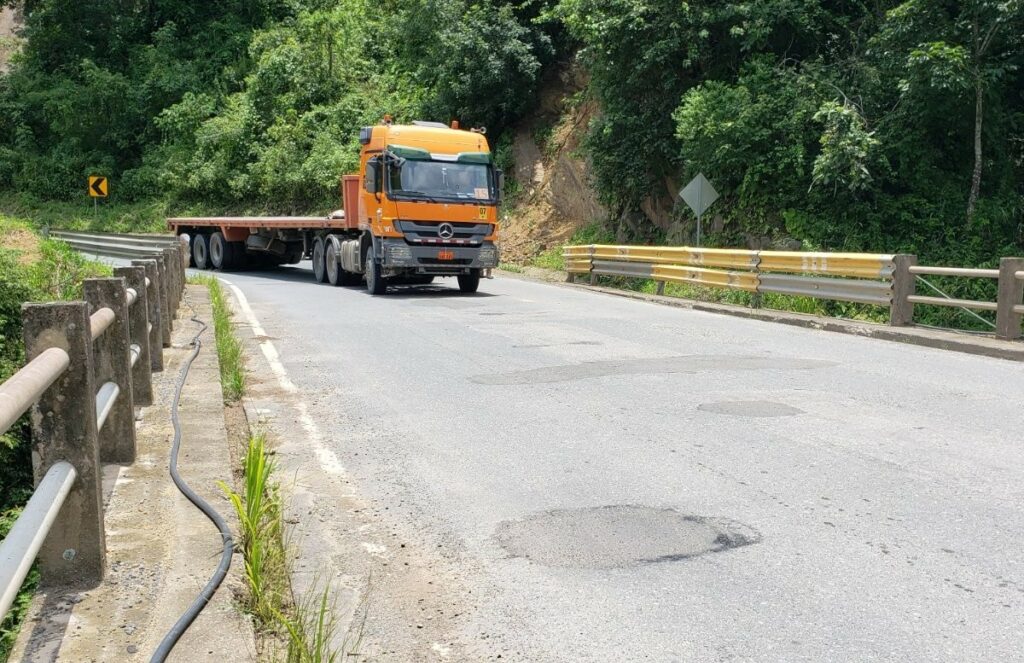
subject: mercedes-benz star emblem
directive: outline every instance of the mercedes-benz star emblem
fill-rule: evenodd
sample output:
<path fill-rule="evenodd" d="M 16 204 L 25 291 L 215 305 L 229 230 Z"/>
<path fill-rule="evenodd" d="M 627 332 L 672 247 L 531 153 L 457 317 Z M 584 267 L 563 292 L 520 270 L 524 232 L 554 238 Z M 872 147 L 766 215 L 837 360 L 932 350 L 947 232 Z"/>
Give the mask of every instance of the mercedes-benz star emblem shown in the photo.
<path fill-rule="evenodd" d="M 453 227 L 450 223 L 442 223 L 438 228 L 438 234 L 440 238 L 446 239 L 450 239 L 454 237 L 455 231 Z"/>

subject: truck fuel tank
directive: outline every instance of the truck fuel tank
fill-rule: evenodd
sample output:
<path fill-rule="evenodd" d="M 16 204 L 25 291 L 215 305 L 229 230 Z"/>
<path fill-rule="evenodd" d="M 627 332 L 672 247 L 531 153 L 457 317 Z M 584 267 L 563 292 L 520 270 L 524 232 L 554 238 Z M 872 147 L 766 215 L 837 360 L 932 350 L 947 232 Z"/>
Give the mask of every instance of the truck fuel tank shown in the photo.
<path fill-rule="evenodd" d="M 355 273 L 363 273 L 363 268 L 361 262 L 360 247 L 361 243 L 359 239 L 350 239 L 341 242 L 340 260 L 342 269 L 348 272 Z"/>

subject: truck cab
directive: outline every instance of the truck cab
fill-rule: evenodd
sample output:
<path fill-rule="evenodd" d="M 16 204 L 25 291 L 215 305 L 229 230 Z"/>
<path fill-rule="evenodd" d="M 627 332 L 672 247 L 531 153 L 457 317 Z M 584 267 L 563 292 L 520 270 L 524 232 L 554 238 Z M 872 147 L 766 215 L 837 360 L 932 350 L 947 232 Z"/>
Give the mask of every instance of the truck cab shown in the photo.
<path fill-rule="evenodd" d="M 476 291 L 482 274 L 498 265 L 498 227 L 497 216 L 502 176 L 494 164 L 486 138 L 481 131 L 467 131 L 433 122 L 415 122 L 409 125 L 394 125 L 385 120 L 381 125 L 361 128 L 360 175 L 344 177 L 344 206 L 346 225 L 361 232 L 359 247 L 346 243 L 341 249 L 340 267 L 348 273 L 364 273 L 369 291 L 380 295 L 389 282 L 425 283 L 436 277 L 456 276 L 463 291 Z"/>

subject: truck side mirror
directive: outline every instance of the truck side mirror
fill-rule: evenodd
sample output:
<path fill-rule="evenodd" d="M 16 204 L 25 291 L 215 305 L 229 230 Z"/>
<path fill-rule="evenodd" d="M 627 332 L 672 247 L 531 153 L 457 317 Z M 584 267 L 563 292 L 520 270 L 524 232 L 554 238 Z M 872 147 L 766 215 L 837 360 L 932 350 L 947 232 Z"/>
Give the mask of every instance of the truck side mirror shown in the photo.
<path fill-rule="evenodd" d="M 372 193 L 377 193 L 379 189 L 378 185 L 379 179 L 379 164 L 376 158 L 374 158 L 367 161 L 364 179 L 364 187 L 367 192 Z"/>
<path fill-rule="evenodd" d="M 500 204 L 502 201 L 504 194 L 504 189 L 505 177 L 504 172 L 500 169 L 496 169 L 497 191 L 496 202 Z"/>

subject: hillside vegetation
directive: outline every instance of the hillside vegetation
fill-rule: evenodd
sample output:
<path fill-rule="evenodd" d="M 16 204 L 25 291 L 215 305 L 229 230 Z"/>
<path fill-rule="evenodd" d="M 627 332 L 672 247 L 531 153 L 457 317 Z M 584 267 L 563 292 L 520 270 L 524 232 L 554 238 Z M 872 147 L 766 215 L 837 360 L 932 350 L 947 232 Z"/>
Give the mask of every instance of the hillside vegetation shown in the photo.
<path fill-rule="evenodd" d="M 506 171 L 516 172 L 514 138 L 528 128 L 542 151 L 553 130 L 539 121 L 541 83 L 571 68 L 578 72 L 566 113 L 588 120 L 568 157 L 586 162 L 586 175 L 549 186 L 592 186 L 599 204 L 576 205 L 603 214 L 596 221 L 621 240 L 685 242 L 692 239 L 693 219 L 674 195 L 691 176 L 703 171 L 724 196 L 715 206 L 709 241 L 721 245 L 785 245 L 846 250 L 912 251 L 932 262 L 989 265 L 999 256 L 1023 252 L 1024 183 L 1024 1 L 982 0 L 680 2 L 676 0 L 382 0 L 271 0 L 191 2 L 180 0 L 16 0 L 24 16 L 23 47 L 0 82 L 0 191 L 0 207 L 20 206 L 23 213 L 61 201 L 81 200 L 86 175 L 111 176 L 116 204 L 132 203 L 142 210 L 322 212 L 336 205 L 338 176 L 356 167 L 356 129 L 390 112 L 397 119 L 460 119 L 464 126 L 485 126 Z"/>

